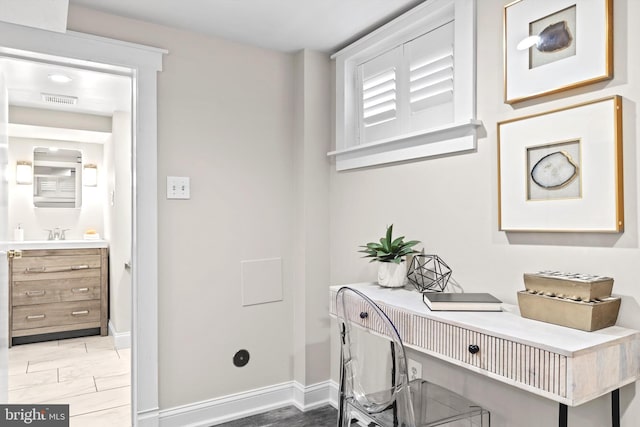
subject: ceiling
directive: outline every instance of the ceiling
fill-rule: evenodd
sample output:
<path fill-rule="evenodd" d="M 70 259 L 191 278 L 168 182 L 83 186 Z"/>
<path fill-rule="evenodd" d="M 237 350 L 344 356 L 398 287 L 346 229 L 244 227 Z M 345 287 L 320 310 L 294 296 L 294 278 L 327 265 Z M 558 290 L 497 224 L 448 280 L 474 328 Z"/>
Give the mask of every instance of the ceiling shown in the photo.
<path fill-rule="evenodd" d="M 112 115 L 114 111 L 131 111 L 131 79 L 128 77 L 89 70 L 74 68 L 58 65 L 5 57 L 0 57 L 0 70 L 4 75 L 7 87 L 10 105 L 78 112 L 102 115 Z M 50 75 L 64 75 L 71 79 L 68 83 L 58 83 L 50 79 Z M 66 103 L 75 101 L 74 105 Z"/>
<path fill-rule="evenodd" d="M 230 40 L 285 52 L 294 52 L 303 48 L 332 53 L 425 0 L 182 0 L 178 1 L 156 0 L 70 0 L 70 4 L 92 8 L 113 14 L 170 26 Z M 113 111 L 131 111 L 131 81 L 129 77 L 7 57 L 0 57 L 0 71 L 4 73 L 11 105 L 15 105 L 112 116 Z M 51 74 L 63 74 L 72 79 L 68 83 L 57 83 L 50 80 Z M 72 105 L 61 102 L 70 99 L 62 97 L 77 97 L 76 103 Z M 43 101 L 43 94 L 55 95 L 52 102 Z"/>
<path fill-rule="evenodd" d="M 187 30 L 280 51 L 291 52 L 305 48 L 332 53 L 425 0 L 177 0 L 70 0 L 70 4 L 83 6 L 114 14 Z"/>

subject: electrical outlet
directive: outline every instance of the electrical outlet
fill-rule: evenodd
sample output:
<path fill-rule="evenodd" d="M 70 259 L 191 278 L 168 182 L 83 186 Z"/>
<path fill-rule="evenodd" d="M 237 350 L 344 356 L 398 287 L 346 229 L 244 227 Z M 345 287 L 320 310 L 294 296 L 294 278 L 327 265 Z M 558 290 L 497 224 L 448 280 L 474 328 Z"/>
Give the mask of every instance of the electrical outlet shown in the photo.
<path fill-rule="evenodd" d="M 407 368 L 410 382 L 411 381 L 417 379 L 421 379 L 422 377 L 422 366 L 420 363 L 415 360 L 408 358 L 407 361 Z"/>

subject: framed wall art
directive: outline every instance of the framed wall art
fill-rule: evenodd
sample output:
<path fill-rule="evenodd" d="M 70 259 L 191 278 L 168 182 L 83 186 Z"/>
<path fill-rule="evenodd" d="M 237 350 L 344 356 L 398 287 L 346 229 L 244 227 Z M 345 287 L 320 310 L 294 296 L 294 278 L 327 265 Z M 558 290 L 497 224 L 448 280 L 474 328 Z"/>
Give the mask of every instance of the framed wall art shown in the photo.
<path fill-rule="evenodd" d="M 518 0 L 504 7 L 504 80 L 505 102 L 511 104 L 612 78 L 613 74 L 613 33 L 612 18 L 613 0 Z"/>
<path fill-rule="evenodd" d="M 621 232 L 624 226 L 622 164 L 622 97 L 615 96 L 544 113 L 518 118 L 498 123 L 499 229 L 505 231 L 598 232 Z"/>

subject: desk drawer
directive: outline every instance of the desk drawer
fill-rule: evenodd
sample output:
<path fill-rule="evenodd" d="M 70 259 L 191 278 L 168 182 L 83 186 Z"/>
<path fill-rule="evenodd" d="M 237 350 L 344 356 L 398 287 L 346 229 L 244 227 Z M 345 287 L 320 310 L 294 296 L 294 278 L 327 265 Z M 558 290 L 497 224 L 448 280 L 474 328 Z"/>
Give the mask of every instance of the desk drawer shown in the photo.
<path fill-rule="evenodd" d="M 460 365 L 472 367 L 482 371 L 503 377 L 509 380 L 562 397 L 567 397 L 567 360 L 566 356 L 541 349 L 424 317 L 377 302 L 380 307 L 390 319 L 397 329 L 404 343 Z M 362 326 L 381 334 L 386 334 L 382 322 L 375 322 L 370 318 L 361 319 L 360 314 L 366 307 L 358 300 L 351 301 L 347 299 L 346 316 Z M 332 295 L 330 309 L 331 313 L 336 313 L 335 300 Z M 472 345 L 478 346 L 478 351 L 473 353 L 468 349 Z"/>
<path fill-rule="evenodd" d="M 12 289 L 12 302 L 13 306 L 17 306 L 58 302 L 100 299 L 100 278 L 98 274 L 93 277 L 88 277 L 65 279 L 49 280 L 45 281 L 41 280 L 14 282 Z"/>
<path fill-rule="evenodd" d="M 380 320 L 378 316 L 372 315 L 370 316 L 371 307 L 359 298 L 353 298 L 348 294 L 344 295 L 346 306 L 346 313 L 344 313 L 345 317 L 354 323 L 363 327 L 381 334 L 385 334 L 386 332 L 384 325 Z M 335 298 L 333 298 L 334 303 L 332 308 L 334 314 L 337 314 L 335 310 Z"/>
<path fill-rule="evenodd" d="M 91 322 L 100 322 L 100 300 L 59 303 L 43 304 L 13 307 L 13 330 L 18 330 L 77 324 Z"/>
<path fill-rule="evenodd" d="M 391 307 L 383 307 L 385 312 L 396 326 L 405 343 L 449 359 L 453 362 L 474 367 L 486 372 L 504 377 L 510 380 L 563 397 L 567 397 L 567 363 L 566 356 L 551 352 L 535 347 L 515 342 L 457 326 L 408 313 Z M 472 352 L 469 346 L 477 346 L 477 352 Z"/>

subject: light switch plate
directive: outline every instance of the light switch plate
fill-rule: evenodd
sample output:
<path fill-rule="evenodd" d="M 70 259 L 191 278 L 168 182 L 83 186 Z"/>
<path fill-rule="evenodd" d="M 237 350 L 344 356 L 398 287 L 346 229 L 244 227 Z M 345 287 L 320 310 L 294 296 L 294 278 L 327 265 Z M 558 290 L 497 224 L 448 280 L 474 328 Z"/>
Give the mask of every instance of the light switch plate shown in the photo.
<path fill-rule="evenodd" d="M 167 176 L 167 199 L 190 199 L 190 177 L 181 177 Z"/>

